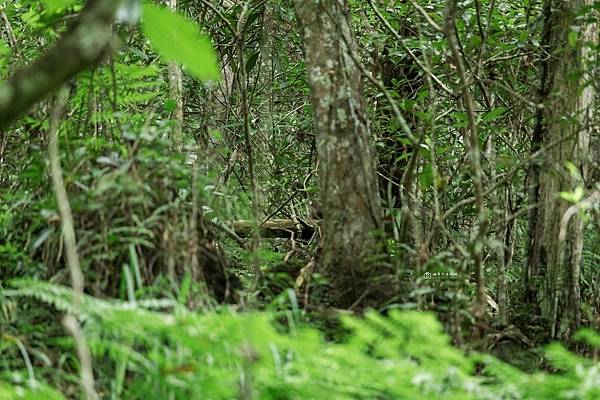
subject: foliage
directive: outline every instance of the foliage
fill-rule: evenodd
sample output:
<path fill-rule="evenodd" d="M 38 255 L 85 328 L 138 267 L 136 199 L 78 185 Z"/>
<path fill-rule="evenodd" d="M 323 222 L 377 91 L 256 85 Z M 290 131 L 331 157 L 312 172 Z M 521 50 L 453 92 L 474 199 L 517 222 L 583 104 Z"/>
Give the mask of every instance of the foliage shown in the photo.
<path fill-rule="evenodd" d="M 79 397 L 79 358 L 57 315 L 76 311 L 93 354 L 95 382 L 102 398 L 193 399 L 600 399 L 600 367 L 598 363 L 600 307 L 600 208 L 597 198 L 600 164 L 592 161 L 588 175 L 571 162 L 565 166 L 577 179 L 577 186 L 556 189 L 555 197 L 570 202 L 587 225 L 581 247 L 581 330 L 572 343 L 546 345 L 550 329 L 527 290 L 539 282 L 525 281 L 531 205 L 531 171 L 543 162 L 532 142 L 543 105 L 538 95 L 549 50 L 544 43 L 544 1 L 458 0 L 456 32 L 469 77 L 486 191 L 483 201 L 489 223 L 481 237 L 467 140 L 468 116 L 460 99 L 457 72 L 449 56 L 447 36 L 434 26 L 443 24 L 447 1 L 347 0 L 355 38 L 355 61 L 365 67 L 363 90 L 384 211 L 385 250 L 369 259 L 391 273 L 370 277 L 369 288 L 389 279 L 396 289 L 378 308 L 359 317 L 360 301 L 349 310 L 332 310 L 327 302 L 329 292 L 337 290 L 319 270 L 321 232 L 317 222 L 309 238 L 289 229 L 280 237 L 246 237 L 234 229 L 238 221 L 254 227 L 267 220 L 285 218 L 300 228 L 321 218 L 319 174 L 326 166 L 318 161 L 306 61 L 291 1 L 180 0 L 175 11 L 156 1 L 126 0 L 115 19 L 113 44 L 94 68 L 80 72 L 68 85 L 71 93 L 59 131 L 60 160 L 73 217 L 86 290 L 80 310 L 75 309 L 69 289 L 61 222 L 49 172 L 47 150 L 51 96 L 26 112 L 8 130 L 0 130 L 0 399 L 55 399 Z M 77 23 L 84 0 L 0 0 L 0 77 L 4 82 L 41 56 Z M 487 308 L 482 315 L 472 306 L 478 288 L 473 272 L 475 248 L 482 251 Z M 499 284 L 506 285 L 507 322 L 498 321 Z M 413 144 L 399 123 L 390 98 L 419 142 Z M 582 27 L 572 26 L 564 42 L 575 48 Z M 597 5 L 581 10 L 580 21 L 597 20 Z M 181 149 L 174 149 L 171 135 L 175 126 L 181 126 Z M 593 159 L 600 160 L 600 139 L 591 137 Z M 173 82 L 172 69 L 180 66 L 184 72 L 181 82 Z M 252 194 L 251 166 L 257 188 Z M 558 116 L 571 125 L 573 116 Z M 597 82 L 595 63 L 590 81 Z M 502 361 L 473 349 L 496 354 Z"/>
<path fill-rule="evenodd" d="M 167 9 L 145 3 L 143 7 L 143 18 L 142 29 L 152 43 L 164 56 L 168 61 L 173 60 L 184 64 L 190 72 L 199 79 L 217 79 L 219 74 L 215 55 L 208 39 L 199 33 L 197 25 L 190 21 Z"/>
<path fill-rule="evenodd" d="M 238 313 L 226 308 L 214 313 L 204 314 L 190 311 L 180 304 L 159 300 L 128 303 L 86 297 L 80 314 L 93 353 L 97 360 L 110 360 L 112 374 L 104 378 L 109 380 L 102 390 L 106 398 L 189 399 L 227 399 L 234 398 L 281 399 L 319 399 L 328 397 L 343 399 L 594 399 L 600 395 L 600 365 L 578 357 L 555 345 L 548 347 L 548 356 L 559 372 L 526 374 L 489 356 L 474 353 L 469 355 L 452 346 L 433 315 L 426 313 L 392 311 L 385 317 L 371 310 L 361 318 L 343 314 L 341 321 L 348 333 L 341 342 L 326 342 L 318 331 L 290 320 L 286 328 L 273 322 L 273 316 L 266 313 Z M 62 311 L 70 310 L 70 290 L 56 285 L 26 280 L 12 282 L 13 289 L 5 289 L 3 295 L 9 298 L 31 297 L 50 304 Z M 16 398 L 19 391 L 43 394 L 25 385 L 13 386 L 2 385 L 8 399 Z M 589 344 L 599 345 L 600 335 L 588 330 L 580 334 Z M 64 351 L 73 351 L 69 340 L 59 342 Z M 7 377 L 14 380 L 20 375 L 16 371 Z"/>

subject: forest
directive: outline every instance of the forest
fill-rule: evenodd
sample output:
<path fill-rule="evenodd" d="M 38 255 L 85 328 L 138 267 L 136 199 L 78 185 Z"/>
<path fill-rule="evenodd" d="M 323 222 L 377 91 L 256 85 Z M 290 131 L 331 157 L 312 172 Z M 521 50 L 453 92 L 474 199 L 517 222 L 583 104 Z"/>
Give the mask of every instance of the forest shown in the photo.
<path fill-rule="evenodd" d="M 0 400 L 25 399 L 239 399 L 600 400 L 600 140 L 597 95 L 600 79 L 599 0 L 0 0 Z"/>

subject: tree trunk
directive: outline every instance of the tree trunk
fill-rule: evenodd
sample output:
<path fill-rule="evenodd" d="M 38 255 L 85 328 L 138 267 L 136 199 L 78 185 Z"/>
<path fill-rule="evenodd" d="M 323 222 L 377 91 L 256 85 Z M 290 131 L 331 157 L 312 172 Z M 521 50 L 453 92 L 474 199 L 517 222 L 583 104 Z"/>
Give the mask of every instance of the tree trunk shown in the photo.
<path fill-rule="evenodd" d="M 182 151 L 182 139 L 183 117 L 183 77 L 181 67 L 175 62 L 173 61 L 168 63 L 169 93 L 169 97 L 174 103 L 174 107 L 172 113 L 172 117 L 174 124 L 171 134 L 171 145 L 178 151 Z M 168 0 L 167 3 L 168 7 L 175 12 L 177 11 L 177 0 Z"/>
<path fill-rule="evenodd" d="M 533 167 L 530 172 L 530 203 L 539 205 L 530 215 L 528 263 L 525 273 L 526 288 L 532 301 L 539 303 L 542 316 L 549 322 L 551 338 L 568 339 L 580 323 L 580 268 L 583 240 L 583 222 L 576 214 L 568 222 L 561 222 L 570 203 L 558 197 L 560 192 L 572 192 L 575 188 L 584 184 L 589 169 L 589 143 L 595 93 L 587 72 L 592 50 L 587 46 L 597 43 L 597 25 L 575 17 L 580 7 L 592 5 L 592 0 L 546 0 L 545 11 L 544 43 L 548 54 L 542 67 L 541 100 L 543 104 L 538 113 L 533 142 L 534 151 L 544 146 L 553 145 L 544 154 L 544 160 Z M 564 223 L 568 234 L 561 240 L 559 233 Z M 579 33 L 572 29 L 579 25 Z"/>
<path fill-rule="evenodd" d="M 371 260 L 377 253 L 375 233 L 382 228 L 382 212 L 375 169 L 375 163 L 362 89 L 359 70 L 349 55 L 347 46 L 355 46 L 352 42 L 353 35 L 349 24 L 347 4 L 344 0 L 329 0 L 315 1 L 295 0 L 295 10 L 302 37 L 312 100 L 318 157 L 323 220 L 321 227 L 323 237 L 320 264 L 334 290 L 330 302 L 339 308 L 377 303 L 377 297 L 391 287 L 390 280 L 385 278 L 385 271 L 375 268 Z"/>

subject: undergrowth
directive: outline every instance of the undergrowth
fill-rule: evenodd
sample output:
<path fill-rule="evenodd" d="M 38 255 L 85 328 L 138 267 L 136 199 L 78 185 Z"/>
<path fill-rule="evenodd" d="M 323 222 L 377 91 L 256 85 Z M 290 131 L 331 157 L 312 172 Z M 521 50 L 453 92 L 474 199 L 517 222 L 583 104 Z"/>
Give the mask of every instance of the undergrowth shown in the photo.
<path fill-rule="evenodd" d="M 571 353 L 557 343 L 546 348 L 546 355 L 555 372 L 525 373 L 488 355 L 473 353 L 467 354 L 451 345 L 439 322 L 429 313 L 391 311 L 386 317 L 372 310 L 362 317 L 340 315 L 342 326 L 350 333 L 340 342 L 327 342 L 316 329 L 304 325 L 291 313 L 285 325 L 275 322 L 275 315 L 267 312 L 239 313 L 228 307 L 211 313 L 190 312 L 179 300 L 142 300 L 126 302 L 85 296 L 79 316 L 94 356 L 97 387 L 102 398 L 191 399 L 536 399 L 597 399 L 600 395 L 600 365 Z M 67 374 L 50 388 L 37 371 L 36 363 L 31 361 L 27 347 L 16 337 L 3 333 L 1 351 L 4 368 L 12 357 L 12 369 L 3 368 L 0 378 L 0 399 L 63 399 L 76 383 L 77 362 L 70 336 L 53 341 L 61 350 L 72 375 Z M 16 280 L 1 292 L 4 302 L 42 301 L 60 312 L 72 312 L 72 291 L 66 287 L 38 281 Z M 580 333 L 579 338 L 591 346 L 600 346 L 600 336 L 589 329 Z"/>

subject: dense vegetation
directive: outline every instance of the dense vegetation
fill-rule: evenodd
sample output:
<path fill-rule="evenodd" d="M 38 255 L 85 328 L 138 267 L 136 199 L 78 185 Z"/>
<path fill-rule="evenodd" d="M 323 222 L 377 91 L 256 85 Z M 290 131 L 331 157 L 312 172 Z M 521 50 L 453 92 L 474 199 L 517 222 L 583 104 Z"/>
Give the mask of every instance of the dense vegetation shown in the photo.
<path fill-rule="evenodd" d="M 0 4 L 0 399 L 324 399 L 600 399 L 600 268 L 600 143 L 596 113 L 599 2 L 592 0 L 247 0 L 11 0 Z"/>

